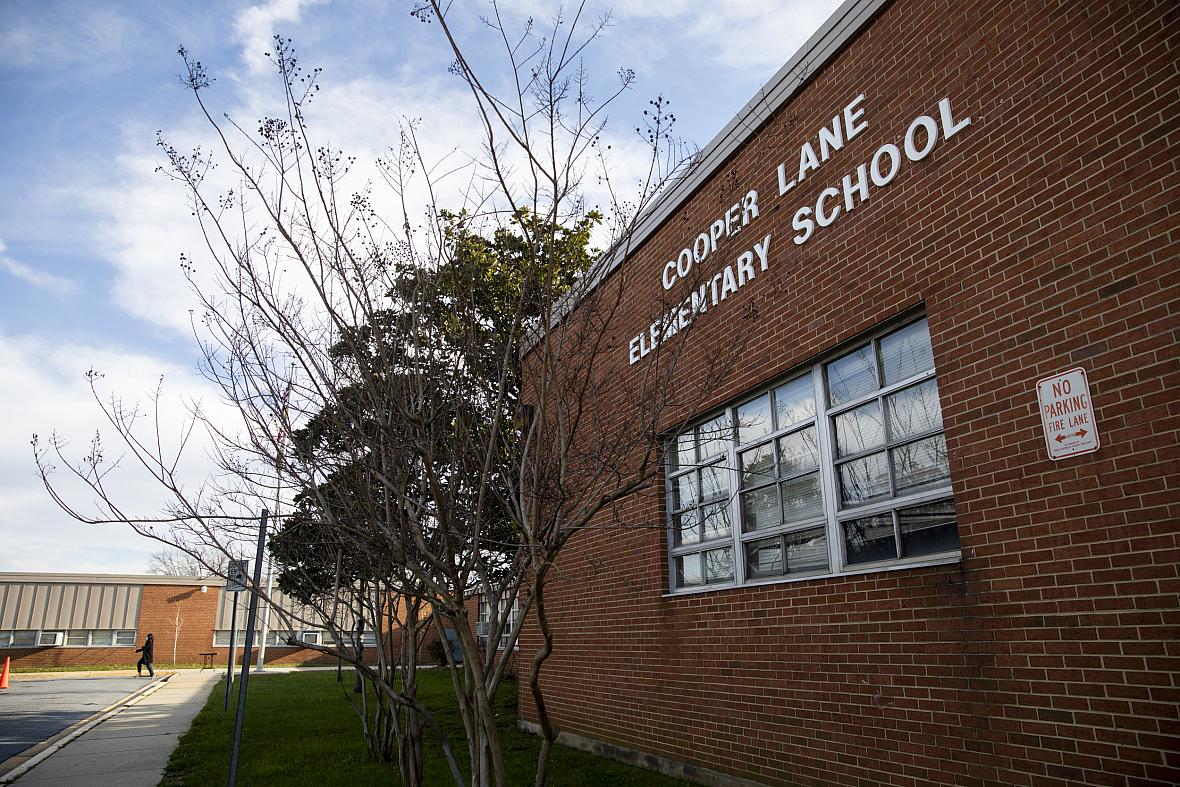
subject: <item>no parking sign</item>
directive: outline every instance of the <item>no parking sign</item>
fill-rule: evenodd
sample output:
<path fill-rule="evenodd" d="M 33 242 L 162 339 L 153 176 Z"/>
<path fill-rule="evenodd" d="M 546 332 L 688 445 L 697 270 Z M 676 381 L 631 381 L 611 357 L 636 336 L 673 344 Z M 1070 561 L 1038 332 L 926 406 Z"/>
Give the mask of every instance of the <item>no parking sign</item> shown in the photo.
<path fill-rule="evenodd" d="M 1095 415 L 1085 370 L 1079 367 L 1041 380 L 1037 383 L 1038 400 L 1049 457 L 1055 461 L 1097 451 L 1100 445 Z"/>

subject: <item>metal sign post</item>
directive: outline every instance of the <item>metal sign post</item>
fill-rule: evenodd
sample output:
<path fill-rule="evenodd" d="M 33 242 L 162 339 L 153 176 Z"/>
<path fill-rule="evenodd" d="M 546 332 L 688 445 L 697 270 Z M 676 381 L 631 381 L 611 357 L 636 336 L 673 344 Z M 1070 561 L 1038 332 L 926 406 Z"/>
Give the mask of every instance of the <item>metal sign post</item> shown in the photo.
<path fill-rule="evenodd" d="M 254 636 L 254 629 L 259 603 L 259 594 L 267 525 L 268 511 L 263 507 L 261 514 L 256 559 L 254 566 L 253 580 L 250 587 L 250 600 L 237 706 L 228 783 L 228 787 L 235 787 L 242 727 L 248 683 L 250 662 Z"/>
<path fill-rule="evenodd" d="M 230 693 L 233 681 L 233 674 L 235 658 L 236 642 L 236 622 L 238 605 L 239 593 L 235 591 L 233 595 L 229 649 L 227 661 L 227 674 L 224 703 L 224 710 L 228 712 Z"/>

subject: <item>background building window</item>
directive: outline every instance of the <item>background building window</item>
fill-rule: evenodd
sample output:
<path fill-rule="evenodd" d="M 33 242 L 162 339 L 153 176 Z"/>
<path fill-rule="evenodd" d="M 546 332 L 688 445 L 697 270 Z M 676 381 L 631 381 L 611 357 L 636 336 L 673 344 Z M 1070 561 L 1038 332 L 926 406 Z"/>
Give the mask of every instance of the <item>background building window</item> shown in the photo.
<path fill-rule="evenodd" d="M 103 630 L 32 630 L 0 631 L 0 647 L 48 647 L 55 646 L 78 647 L 90 647 L 135 646 L 136 630 Z"/>
<path fill-rule="evenodd" d="M 485 643 L 491 633 L 492 622 L 490 612 L 490 605 L 486 596 L 480 595 L 476 631 L 477 638 Z M 505 642 L 513 627 L 519 615 L 519 599 L 515 598 L 511 602 L 511 608 L 508 612 L 508 616 L 501 632 L 501 637 L 497 650 L 504 650 Z M 501 612 L 505 611 L 509 603 L 507 599 L 501 599 L 500 604 Z"/>
<path fill-rule="evenodd" d="M 956 556 L 959 548 L 946 445 L 927 321 L 921 318 L 896 329 L 880 332 L 858 347 L 760 391 L 679 434 L 667 447 L 667 495 L 671 586 L 675 590 L 839 573 L 873 564 Z"/>

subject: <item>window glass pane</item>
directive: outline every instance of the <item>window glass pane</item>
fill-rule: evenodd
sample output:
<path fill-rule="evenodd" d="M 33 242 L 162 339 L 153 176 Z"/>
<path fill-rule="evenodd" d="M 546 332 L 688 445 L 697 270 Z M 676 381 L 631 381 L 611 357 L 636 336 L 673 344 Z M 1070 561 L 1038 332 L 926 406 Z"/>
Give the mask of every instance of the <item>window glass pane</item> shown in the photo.
<path fill-rule="evenodd" d="M 844 523 L 847 563 L 852 564 L 897 559 L 895 543 L 892 515 L 887 514 L 853 520 Z"/>
<path fill-rule="evenodd" d="M 702 502 L 712 501 L 722 498 L 728 497 L 728 470 L 720 464 L 715 464 L 701 469 L 701 486 L 700 490 Z"/>
<path fill-rule="evenodd" d="M 704 553 L 704 559 L 706 576 L 705 580 L 707 583 L 722 582 L 732 580 L 733 576 L 732 547 L 723 547 L 725 548 L 711 550 Z"/>
<path fill-rule="evenodd" d="M 954 505 L 951 499 L 930 504 L 903 509 L 898 512 L 902 545 L 902 556 L 911 557 L 958 550 L 959 546 Z"/>
<path fill-rule="evenodd" d="M 758 577 L 775 576 L 783 574 L 784 568 L 781 541 L 779 537 L 749 542 L 746 546 L 747 568 L 747 574 L 751 577 Z"/>
<path fill-rule="evenodd" d="M 834 407 L 869 393 L 878 387 L 876 377 L 872 346 L 871 343 L 827 365 L 827 382 L 830 405 Z"/>
<path fill-rule="evenodd" d="M 770 404 L 770 394 L 766 393 L 759 397 L 738 407 L 737 413 L 738 421 L 738 444 L 746 444 L 770 433 L 773 429 L 772 414 Z"/>
<path fill-rule="evenodd" d="M 91 632 L 91 639 L 90 644 L 93 646 L 111 646 L 113 643 L 113 638 L 114 632 L 111 630 L 95 630 Z"/>
<path fill-rule="evenodd" d="M 934 365 L 927 320 L 923 319 L 883 338 L 880 343 L 881 356 L 886 386 L 928 370 L 933 369 Z"/>
<path fill-rule="evenodd" d="M 776 526 L 781 523 L 781 518 L 777 485 L 772 484 L 757 490 L 743 493 L 742 497 L 743 527 L 746 532 Z"/>
<path fill-rule="evenodd" d="M 945 484 L 949 479 L 949 470 L 945 436 L 941 434 L 932 437 L 916 441 L 892 450 L 892 455 L 896 490 L 898 494 L 917 491 L 921 489 Z"/>
<path fill-rule="evenodd" d="M 685 468 L 694 466 L 696 462 L 695 449 L 695 434 L 692 429 L 677 438 L 677 444 L 676 448 L 678 468 Z"/>
<path fill-rule="evenodd" d="M 904 389 L 887 397 L 887 404 L 889 431 L 889 439 L 894 442 L 914 435 L 943 428 L 936 380 L 931 379 L 921 384 Z"/>
<path fill-rule="evenodd" d="M 818 473 L 808 474 L 782 483 L 783 522 L 789 523 L 822 516 L 823 512 Z"/>
<path fill-rule="evenodd" d="M 835 425 L 838 456 L 846 456 L 884 445 L 885 441 L 884 426 L 881 415 L 880 402 L 875 400 L 835 417 Z"/>
<path fill-rule="evenodd" d="M 839 467 L 842 503 L 846 505 L 856 505 L 889 496 L 890 491 L 887 465 L 884 452 L 882 452 L 848 462 Z"/>
<path fill-rule="evenodd" d="M 673 515 L 674 531 L 676 535 L 676 543 L 681 545 L 697 543 L 700 539 L 699 515 L 697 509 L 691 509 L 682 513 Z M 488 618 L 486 609 L 486 605 L 481 605 L 480 622 L 486 622 Z"/>
<path fill-rule="evenodd" d="M 13 637 L 12 632 L 6 630 L 4 631 L 0 631 L 0 647 L 8 647 L 12 645 Z"/>
<path fill-rule="evenodd" d="M 699 459 L 703 460 L 725 452 L 732 441 L 732 433 L 729 415 L 726 411 L 716 418 L 697 427 L 699 451 Z"/>
<path fill-rule="evenodd" d="M 86 630 L 70 630 L 67 634 L 66 644 L 74 646 L 84 646 L 88 644 L 88 638 L 89 632 Z"/>
<path fill-rule="evenodd" d="M 780 386 L 774 393 L 775 399 L 775 410 L 776 428 L 781 429 L 809 419 L 815 417 L 814 387 L 810 376 L 804 376 Z"/>
<path fill-rule="evenodd" d="M 214 632 L 214 645 L 220 647 L 228 647 L 230 643 L 230 634 L 229 630 L 219 630 Z"/>
<path fill-rule="evenodd" d="M 829 564 L 825 529 L 820 527 L 787 534 L 783 537 L 786 545 L 786 570 L 788 574 L 828 570 Z"/>
<path fill-rule="evenodd" d="M 711 540 L 730 535 L 731 529 L 728 501 L 702 507 L 700 512 L 704 527 L 704 540 Z"/>
<path fill-rule="evenodd" d="M 785 477 L 818 468 L 818 448 L 816 442 L 816 431 L 814 425 L 782 437 L 778 441 L 778 445 L 780 468 L 780 476 Z"/>
<path fill-rule="evenodd" d="M 696 586 L 702 584 L 701 555 L 698 553 L 675 558 L 676 566 L 676 587 Z"/>
<path fill-rule="evenodd" d="M 287 646 L 288 640 L 292 632 L 285 630 L 269 630 L 267 640 L 268 646 L 275 646 L 280 647 Z"/>
<path fill-rule="evenodd" d="M 37 633 L 36 631 L 28 630 L 17 630 L 12 632 L 12 645 L 19 647 L 30 646 L 35 646 Z"/>
<path fill-rule="evenodd" d="M 367 630 L 362 633 L 362 644 L 368 647 L 375 646 L 376 644 L 376 635 L 374 631 Z"/>
<path fill-rule="evenodd" d="M 675 498 L 673 502 L 673 507 L 678 510 L 694 506 L 697 501 L 697 472 L 691 471 L 679 477 L 675 480 Z"/>
<path fill-rule="evenodd" d="M 741 483 L 743 487 L 752 486 L 771 480 L 774 476 L 773 442 L 769 442 L 756 448 L 745 451 L 739 456 L 739 462 L 741 469 Z"/>
<path fill-rule="evenodd" d="M 136 632 L 133 630 L 121 630 L 116 632 L 115 637 L 115 644 L 119 646 L 135 646 Z"/>

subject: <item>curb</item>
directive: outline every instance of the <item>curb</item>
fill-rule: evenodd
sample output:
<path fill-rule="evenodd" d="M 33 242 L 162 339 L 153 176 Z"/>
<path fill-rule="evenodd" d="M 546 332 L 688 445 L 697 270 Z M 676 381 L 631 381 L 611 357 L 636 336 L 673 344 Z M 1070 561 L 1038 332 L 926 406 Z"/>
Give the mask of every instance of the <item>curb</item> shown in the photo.
<path fill-rule="evenodd" d="M 10 770 L 0 772 L 0 785 L 6 785 L 11 783 L 72 741 L 128 707 L 161 689 L 177 673 L 172 673 L 143 687 L 85 719 L 81 720 L 46 740 L 0 763 L 0 769 L 11 766 Z"/>

